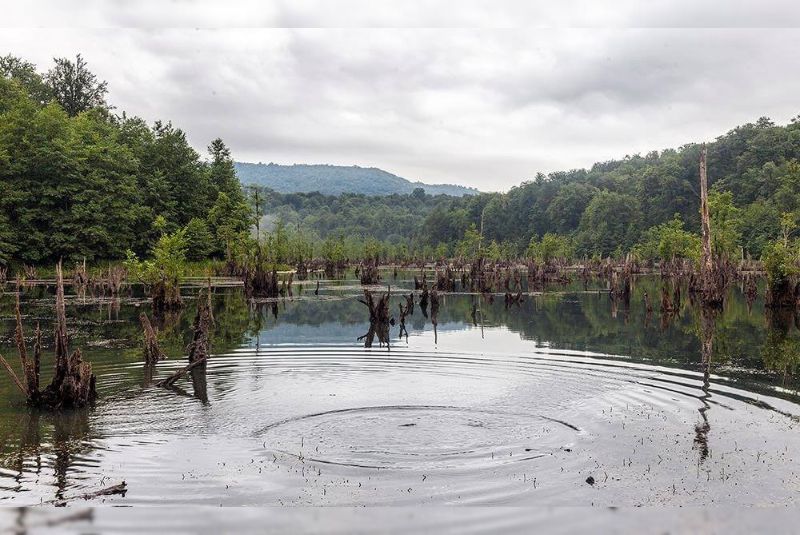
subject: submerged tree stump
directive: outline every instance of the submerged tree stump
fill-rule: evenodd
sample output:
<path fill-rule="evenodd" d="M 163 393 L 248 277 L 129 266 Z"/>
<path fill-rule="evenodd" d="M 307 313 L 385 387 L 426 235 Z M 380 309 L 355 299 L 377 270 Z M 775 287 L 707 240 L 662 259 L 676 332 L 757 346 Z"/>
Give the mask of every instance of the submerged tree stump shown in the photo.
<path fill-rule="evenodd" d="M 183 301 L 180 294 L 180 288 L 176 281 L 168 281 L 165 279 L 161 279 L 151 288 L 152 308 L 154 313 L 159 314 L 165 312 L 179 309 L 183 307 Z"/>
<path fill-rule="evenodd" d="M 15 335 L 25 382 L 20 379 L 5 359 L 0 359 L 14 382 L 26 397 L 27 403 L 32 406 L 49 410 L 77 408 L 86 406 L 96 399 L 96 379 L 90 364 L 82 361 L 79 348 L 69 354 L 66 324 L 62 270 L 60 262 L 56 267 L 56 316 L 55 341 L 55 371 L 51 383 L 42 391 L 39 387 L 39 372 L 41 356 L 40 332 L 37 325 L 36 340 L 33 360 L 29 361 L 25 344 L 19 306 L 19 291 L 17 299 L 17 326 Z"/>
<path fill-rule="evenodd" d="M 166 356 L 161 349 L 157 340 L 157 335 L 149 319 L 143 311 L 140 315 L 140 321 L 143 329 L 144 339 L 144 349 L 143 353 L 144 359 L 147 364 L 153 364 L 161 360 L 166 359 Z"/>
<path fill-rule="evenodd" d="M 210 348 L 209 331 L 213 321 L 208 299 L 204 298 L 201 290 L 198 296 L 197 303 L 197 312 L 194 321 L 194 329 L 192 342 L 188 345 L 188 358 L 189 364 L 183 368 L 175 372 L 166 378 L 155 383 L 156 386 L 163 387 L 167 387 L 171 386 L 181 378 L 193 370 L 203 367 L 204 368 L 210 354 Z"/>
<path fill-rule="evenodd" d="M 259 265 L 255 268 L 245 268 L 243 277 L 245 293 L 248 298 L 271 298 L 278 297 L 280 293 L 280 288 L 278 280 L 277 272 L 274 268 L 271 270 L 266 269 Z"/>
<path fill-rule="evenodd" d="M 360 276 L 360 283 L 363 285 L 374 285 L 379 283 L 380 279 L 380 275 L 377 260 L 368 260 L 361 263 L 358 269 Z"/>
<path fill-rule="evenodd" d="M 368 307 L 370 324 L 368 332 L 357 340 L 365 340 L 365 347 L 371 347 L 376 335 L 380 344 L 389 344 L 389 326 L 394 323 L 389 311 L 389 301 L 391 294 L 391 288 L 389 287 L 386 293 L 376 300 L 370 290 L 364 289 L 364 299 L 357 300 Z"/>

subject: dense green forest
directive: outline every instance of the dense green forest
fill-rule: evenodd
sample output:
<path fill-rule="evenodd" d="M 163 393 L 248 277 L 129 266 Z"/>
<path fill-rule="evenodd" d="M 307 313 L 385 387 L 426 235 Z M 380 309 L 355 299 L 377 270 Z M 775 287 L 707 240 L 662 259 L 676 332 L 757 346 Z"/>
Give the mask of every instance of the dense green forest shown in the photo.
<path fill-rule="evenodd" d="M 410 194 L 417 188 L 421 188 L 427 193 L 434 195 L 441 194 L 455 196 L 472 195 L 477 194 L 478 190 L 464 186 L 445 184 L 426 184 L 411 181 L 380 169 L 355 166 L 315 165 L 302 164 L 288 165 L 234 162 L 237 175 L 243 184 L 263 186 L 281 193 L 310 192 L 318 192 L 328 195 L 337 195 L 345 193 L 358 193 L 368 195 Z"/>
<path fill-rule="evenodd" d="M 34 264 L 52 263 L 61 258 L 67 260 L 124 259 L 127 249 L 145 255 L 162 233 L 183 229 L 202 249 L 198 256 L 223 253 L 223 236 L 249 228 L 251 217 L 233 167 L 230 151 L 220 139 L 211 141 L 206 160 L 188 144 L 185 133 L 168 122 L 155 121 L 151 126 L 141 119 L 117 112 L 106 102 L 107 84 L 96 79 L 80 56 L 73 60 L 58 57 L 50 70 L 41 75 L 30 62 L 10 56 L 0 57 L 0 265 L 13 261 Z"/>
<path fill-rule="evenodd" d="M 273 261 L 289 263 L 303 257 L 335 254 L 353 259 L 375 250 L 396 258 L 486 255 L 497 259 L 525 255 L 551 257 L 622 255 L 631 252 L 642 258 L 696 257 L 699 253 L 698 143 L 597 164 L 590 168 L 538 175 L 507 192 L 463 196 L 429 195 L 419 187 L 406 194 L 371 196 L 361 194 L 279 193 L 263 187 L 248 187 L 246 197 L 239 183 L 230 151 L 220 139 L 211 141 L 207 156 L 196 153 L 183 132 L 168 122 L 147 123 L 113 108 L 106 100 L 107 86 L 90 72 L 82 58 L 57 58 L 49 71 L 40 74 L 34 65 L 12 56 L 0 57 L 0 263 L 47 264 L 59 260 L 123 259 L 129 252 L 148 256 L 161 236 L 173 236 L 190 259 L 221 258 L 253 242 L 253 222 Z M 787 246 L 795 237 L 800 202 L 800 120 L 780 126 L 763 117 L 754 123 L 739 126 L 707 145 L 715 249 L 724 256 L 761 258 L 766 246 L 779 240 Z"/>

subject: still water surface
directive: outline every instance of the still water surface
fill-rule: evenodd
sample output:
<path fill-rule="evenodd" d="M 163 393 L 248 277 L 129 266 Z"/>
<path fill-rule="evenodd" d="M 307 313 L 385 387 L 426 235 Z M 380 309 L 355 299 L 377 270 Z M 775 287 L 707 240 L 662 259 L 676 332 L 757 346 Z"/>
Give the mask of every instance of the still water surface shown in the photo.
<path fill-rule="evenodd" d="M 436 504 L 527 505 L 764 505 L 800 503 L 800 406 L 796 317 L 766 317 L 760 299 L 750 309 L 736 287 L 716 320 L 711 358 L 701 356 L 699 318 L 687 302 L 678 317 L 662 324 L 658 308 L 648 317 L 642 300 L 644 292 L 659 296 L 658 278 L 638 278 L 630 310 L 613 307 L 599 284 L 553 287 L 507 309 L 500 295 L 492 302 L 473 294 L 442 294 L 436 329 L 418 308 L 407 322 L 409 337 L 399 338 L 399 326 L 392 326 L 390 346 L 366 348 L 356 339 L 368 331 L 367 309 L 356 300 L 362 291 L 356 280 L 321 281 L 319 295 L 314 295 L 315 280 L 295 288 L 293 298 L 249 305 L 238 288 L 216 288 L 213 302 L 216 323 L 207 373 L 178 381 L 176 389 L 155 388 L 150 382 L 185 365 L 184 347 L 190 338 L 196 288 L 184 288 L 188 308 L 160 320 L 162 344 L 170 358 L 147 371 L 142 364 L 139 312 L 150 309 L 135 287 L 131 296 L 114 301 L 70 294 L 67 312 L 72 347 L 80 347 L 96 372 L 100 398 L 93 409 L 53 415 L 31 412 L 4 373 L 0 375 L 0 504 L 27 505 L 80 495 L 126 480 L 128 494 L 88 502 L 124 505 L 397 505 Z M 21 303 L 28 337 L 39 320 L 50 338 L 53 288 L 24 288 Z M 0 300 L 0 353 L 17 364 L 13 342 L 13 287 L 9 284 Z M 411 292 L 411 275 L 387 276 L 394 292 Z M 390 302 L 396 317 L 400 296 Z"/>

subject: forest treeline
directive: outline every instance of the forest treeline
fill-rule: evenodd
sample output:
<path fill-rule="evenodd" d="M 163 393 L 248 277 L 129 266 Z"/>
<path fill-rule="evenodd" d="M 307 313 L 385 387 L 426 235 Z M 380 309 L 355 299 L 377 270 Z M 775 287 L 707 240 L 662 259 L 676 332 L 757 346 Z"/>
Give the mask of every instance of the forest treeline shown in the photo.
<path fill-rule="evenodd" d="M 250 211 L 234 171 L 230 152 L 221 139 L 211 140 L 205 159 L 189 145 L 185 133 L 168 122 L 157 121 L 151 125 L 139 118 L 119 113 L 106 102 L 107 85 L 90 72 L 83 58 L 57 58 L 49 71 L 40 74 L 33 64 L 12 56 L 0 57 L 0 265 L 16 262 L 35 265 L 55 263 L 58 259 L 71 260 L 124 259 L 128 250 L 144 256 L 162 234 L 183 230 L 202 249 L 194 252 L 200 256 L 224 254 L 224 237 L 245 231 L 251 225 Z"/>
<path fill-rule="evenodd" d="M 191 148 L 183 131 L 166 121 L 148 123 L 114 108 L 106 102 L 107 86 L 90 72 L 83 58 L 56 58 L 51 69 L 40 73 L 35 65 L 13 56 L 0 57 L 0 263 L 43 265 L 57 261 L 110 260 L 153 255 L 160 239 L 163 251 L 171 247 L 184 251 L 189 259 L 226 258 L 252 248 L 257 236 L 264 246 L 263 258 L 289 265 L 315 257 L 355 259 L 378 254 L 392 260 L 483 256 L 493 259 L 528 257 L 546 258 L 618 257 L 633 252 L 640 260 L 700 256 L 698 168 L 701 146 L 696 144 L 595 164 L 590 168 L 538 175 L 505 193 L 485 193 L 466 197 L 432 196 L 419 189 L 405 195 L 369 196 L 356 194 L 280 193 L 257 187 L 241 188 L 230 152 L 221 139 L 211 140 L 206 156 Z M 800 200 L 800 120 L 782 126 L 763 118 L 733 129 L 707 145 L 714 246 L 720 256 L 761 258 L 776 242 L 788 247 L 795 237 Z"/>

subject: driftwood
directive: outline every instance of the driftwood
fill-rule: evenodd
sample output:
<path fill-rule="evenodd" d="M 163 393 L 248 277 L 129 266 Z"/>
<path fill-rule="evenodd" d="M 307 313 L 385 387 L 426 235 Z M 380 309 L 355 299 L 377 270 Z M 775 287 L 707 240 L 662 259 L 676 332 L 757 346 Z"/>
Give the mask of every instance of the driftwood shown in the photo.
<path fill-rule="evenodd" d="M 154 384 L 159 387 L 170 387 L 181 378 L 196 368 L 204 365 L 209 357 L 206 356 L 191 363 L 170 375 L 168 377 L 158 381 Z"/>
<path fill-rule="evenodd" d="M 438 314 L 440 304 L 439 303 L 439 297 L 438 292 L 435 288 L 430 292 L 431 314 L 432 318 L 435 318 Z"/>
<path fill-rule="evenodd" d="M 391 293 L 390 287 L 387 292 L 383 296 L 376 300 L 373 295 L 369 290 L 364 289 L 364 299 L 358 299 L 358 301 L 367 306 L 369 310 L 370 318 L 370 323 L 388 323 L 390 320 L 388 304 Z"/>
<path fill-rule="evenodd" d="M 79 348 L 69 354 L 66 324 L 62 270 L 60 262 L 56 267 L 57 284 L 56 297 L 56 311 L 55 356 L 55 373 L 51 383 L 40 394 L 40 404 L 50 408 L 69 408 L 86 406 L 96 398 L 96 379 L 93 373 L 91 364 L 82 361 Z"/>
<path fill-rule="evenodd" d="M 399 335 L 401 338 L 405 335 L 408 339 L 408 332 L 405 323 L 405 319 L 409 311 L 408 304 L 405 308 L 402 303 L 398 303 L 400 313 L 399 320 Z"/>
<path fill-rule="evenodd" d="M 86 261 L 85 256 L 82 264 L 76 262 L 75 268 L 73 272 L 73 284 L 77 286 L 86 286 L 89 282 L 89 278 L 86 266 Z"/>
<path fill-rule="evenodd" d="M 506 309 L 513 305 L 520 306 L 524 300 L 523 295 L 521 291 L 519 291 L 515 294 L 513 294 L 509 291 L 506 291 L 504 298 L 504 304 Z"/>
<path fill-rule="evenodd" d="M 303 281 L 308 278 L 308 267 L 305 261 L 302 258 L 297 265 L 296 269 L 297 275 L 298 280 Z"/>
<path fill-rule="evenodd" d="M 415 304 L 413 291 L 412 293 L 409 293 L 406 297 L 406 315 L 410 316 L 413 315 L 414 311 L 414 304 Z"/>
<path fill-rule="evenodd" d="M 455 276 L 449 265 L 442 271 L 436 271 L 436 282 L 434 287 L 439 291 L 446 292 L 454 292 L 456 288 Z"/>
<path fill-rule="evenodd" d="M 426 281 L 424 282 L 422 288 L 422 292 L 420 297 L 419 304 L 421 310 L 423 314 L 423 316 L 428 317 L 428 312 L 427 312 L 429 297 L 429 293 Z"/>

